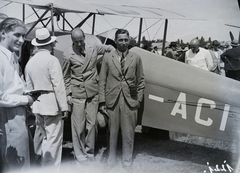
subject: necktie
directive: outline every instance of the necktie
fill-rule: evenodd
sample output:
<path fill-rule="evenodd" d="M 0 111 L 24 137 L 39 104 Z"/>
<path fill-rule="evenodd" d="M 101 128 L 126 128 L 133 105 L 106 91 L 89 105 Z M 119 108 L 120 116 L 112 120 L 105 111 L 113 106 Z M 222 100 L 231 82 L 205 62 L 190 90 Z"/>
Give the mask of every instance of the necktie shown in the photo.
<path fill-rule="evenodd" d="M 85 54 L 86 56 L 85 52 L 86 51 L 79 51 L 81 55 L 85 58 Z"/>
<path fill-rule="evenodd" d="M 121 60 L 120 61 L 122 73 L 124 74 L 124 70 L 125 60 L 124 54 L 122 52 Z"/>

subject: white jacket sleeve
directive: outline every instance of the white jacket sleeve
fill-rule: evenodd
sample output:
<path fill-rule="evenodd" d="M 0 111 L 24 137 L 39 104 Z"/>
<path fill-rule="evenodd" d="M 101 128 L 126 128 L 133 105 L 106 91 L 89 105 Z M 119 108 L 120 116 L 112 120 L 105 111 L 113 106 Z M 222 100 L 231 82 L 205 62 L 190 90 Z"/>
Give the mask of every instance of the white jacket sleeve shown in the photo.
<path fill-rule="evenodd" d="M 23 95 L 11 94 L 7 94 L 9 93 L 4 92 L 4 83 L 2 73 L 0 73 L 0 107 L 14 107 L 22 105 L 26 105 L 28 104 L 28 100 L 27 96 Z"/>

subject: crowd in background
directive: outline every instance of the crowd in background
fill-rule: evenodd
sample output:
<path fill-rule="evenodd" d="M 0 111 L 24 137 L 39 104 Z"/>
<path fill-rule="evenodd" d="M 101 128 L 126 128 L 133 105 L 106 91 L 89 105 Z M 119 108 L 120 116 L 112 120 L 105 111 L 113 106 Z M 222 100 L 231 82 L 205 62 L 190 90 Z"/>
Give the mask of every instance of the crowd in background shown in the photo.
<path fill-rule="evenodd" d="M 162 54 L 162 48 L 154 43 L 146 48 L 146 46 L 142 47 L 156 54 L 165 56 L 172 59 L 203 69 L 207 70 L 211 72 L 237 80 L 239 80 L 240 76 L 239 72 L 240 68 L 239 60 L 240 56 L 240 52 L 239 43 L 236 39 L 232 39 L 232 42 L 213 40 L 212 42 L 210 38 L 207 42 L 206 42 L 196 37 L 191 40 L 190 42 L 186 43 L 181 42 L 177 41 L 173 41 L 165 48 Z M 201 53 L 204 52 L 204 56 L 203 53 Z"/>

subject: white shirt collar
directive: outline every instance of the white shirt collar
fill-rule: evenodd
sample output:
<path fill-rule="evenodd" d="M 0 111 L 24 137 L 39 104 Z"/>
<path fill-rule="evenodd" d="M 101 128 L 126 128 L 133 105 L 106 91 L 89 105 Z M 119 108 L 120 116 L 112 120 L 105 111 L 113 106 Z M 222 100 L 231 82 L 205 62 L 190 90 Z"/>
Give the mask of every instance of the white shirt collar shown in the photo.
<path fill-rule="evenodd" d="M 117 54 L 121 57 L 123 53 L 124 57 L 126 57 L 129 52 L 129 50 L 124 51 L 126 52 L 121 52 L 116 49 Z"/>
<path fill-rule="evenodd" d="M 0 45 L 0 49 L 7 57 L 10 62 L 10 58 L 12 57 L 12 52 L 6 48 L 4 46 Z"/>

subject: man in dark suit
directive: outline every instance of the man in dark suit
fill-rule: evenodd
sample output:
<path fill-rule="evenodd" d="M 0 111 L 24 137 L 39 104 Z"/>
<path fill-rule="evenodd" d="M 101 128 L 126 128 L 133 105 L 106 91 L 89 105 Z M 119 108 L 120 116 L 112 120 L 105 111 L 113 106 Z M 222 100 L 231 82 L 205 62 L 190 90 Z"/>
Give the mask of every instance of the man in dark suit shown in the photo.
<path fill-rule="evenodd" d="M 179 59 L 178 58 L 177 45 L 178 47 L 177 42 L 171 42 L 169 46 L 169 49 L 167 51 L 165 56 L 175 60 Z"/>
<path fill-rule="evenodd" d="M 221 59 L 222 59 L 225 65 L 224 70 L 225 68 L 226 74 L 226 76 L 233 79 L 240 81 L 240 49 L 239 44 L 237 40 L 233 40 L 231 43 L 232 48 L 227 50 L 221 55 Z"/>
<path fill-rule="evenodd" d="M 128 50 L 129 40 L 130 42 L 129 32 L 124 29 L 118 29 L 115 34 L 115 41 L 117 46 L 117 50 L 116 50 L 104 55 L 100 74 L 99 79 L 99 95 L 100 111 L 107 111 L 109 118 L 109 130 L 110 134 L 109 143 L 109 156 L 106 168 L 111 168 L 115 165 L 117 156 L 116 154 L 117 150 L 117 144 L 119 129 L 121 129 L 122 139 L 122 161 L 123 167 L 127 169 L 131 168 L 132 162 L 132 158 L 134 143 L 134 137 L 135 129 L 137 122 L 137 111 L 141 101 L 142 101 L 145 85 L 145 80 L 142 63 L 140 56 Z"/>
<path fill-rule="evenodd" d="M 85 164 L 89 161 L 94 160 L 94 155 L 96 134 L 97 120 L 96 122 L 98 107 L 98 84 L 97 61 L 98 55 L 114 49 L 112 46 L 100 45 L 90 45 L 85 42 L 85 34 L 80 28 L 76 28 L 72 30 L 71 36 L 73 44 L 64 53 L 63 71 L 64 79 L 65 84 L 67 92 L 67 98 L 68 102 L 72 107 L 71 124 L 73 145 L 75 157 L 78 164 Z"/>

